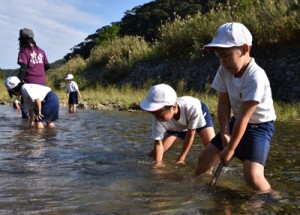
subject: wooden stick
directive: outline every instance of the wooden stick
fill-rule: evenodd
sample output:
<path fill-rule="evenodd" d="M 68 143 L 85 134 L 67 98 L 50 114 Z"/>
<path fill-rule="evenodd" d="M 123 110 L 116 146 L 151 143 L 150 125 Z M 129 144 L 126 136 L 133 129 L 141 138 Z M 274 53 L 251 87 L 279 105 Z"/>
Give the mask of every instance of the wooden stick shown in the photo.
<path fill-rule="evenodd" d="M 216 183 L 219 176 L 224 165 L 224 162 L 221 160 L 215 172 L 214 173 L 214 174 L 209 184 L 212 186 L 214 186 Z"/>

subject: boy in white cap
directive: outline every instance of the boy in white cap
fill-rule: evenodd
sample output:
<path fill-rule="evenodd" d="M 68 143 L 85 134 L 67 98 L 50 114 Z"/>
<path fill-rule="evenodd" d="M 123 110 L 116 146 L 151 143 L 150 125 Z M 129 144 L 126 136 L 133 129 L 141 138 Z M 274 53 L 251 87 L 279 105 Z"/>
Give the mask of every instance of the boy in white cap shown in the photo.
<path fill-rule="evenodd" d="M 80 98 L 82 97 L 77 84 L 74 80 L 73 82 L 74 76 L 72 74 L 68 74 L 65 79 L 67 81 L 66 90 L 66 97 L 68 101 L 69 109 L 69 113 L 75 113 L 76 111 L 76 106 L 78 103 L 78 95 Z"/>
<path fill-rule="evenodd" d="M 38 84 L 28 84 L 21 82 L 19 78 L 15 76 L 7 78 L 4 83 L 11 98 L 13 95 L 18 96 L 22 95 L 23 98 L 29 110 L 30 121 L 30 125 L 33 126 L 35 125 L 37 129 L 44 128 L 44 123 L 50 127 L 54 127 L 54 123 L 59 117 L 59 101 L 57 95 L 48 87 Z"/>
<path fill-rule="evenodd" d="M 275 114 L 269 80 L 264 70 L 256 64 L 255 60 L 250 57 L 250 51 L 252 44 L 252 36 L 248 29 L 241 23 L 232 22 L 221 25 L 218 29 L 211 43 L 204 46 L 205 48 L 213 50 L 219 59 L 221 64 L 213 81 L 212 86 L 218 93 L 218 106 L 217 108 L 220 131 L 200 154 L 198 163 L 195 173 L 197 175 L 203 173 L 221 160 L 227 166 L 230 160 L 236 157 L 243 161 L 243 172 L 245 181 L 253 190 L 262 191 L 268 191 L 272 188 L 264 176 L 264 168 L 269 150 L 270 144 L 274 129 Z M 231 118 L 231 111 L 234 113 Z"/>
<path fill-rule="evenodd" d="M 141 101 L 140 105 L 142 109 L 152 114 L 153 115 L 152 132 L 152 137 L 155 141 L 153 153 L 155 161 L 154 167 L 164 167 L 163 158 L 164 153 L 180 138 L 184 140 L 182 150 L 176 161 L 177 164 L 185 164 L 185 159 L 193 143 L 196 131 L 198 133 L 205 147 L 215 135 L 212 119 L 207 107 L 204 103 L 193 97 L 185 96 L 178 98 L 174 89 L 168 85 L 164 84 L 159 84 L 154 86 L 150 89 L 146 98 Z"/>

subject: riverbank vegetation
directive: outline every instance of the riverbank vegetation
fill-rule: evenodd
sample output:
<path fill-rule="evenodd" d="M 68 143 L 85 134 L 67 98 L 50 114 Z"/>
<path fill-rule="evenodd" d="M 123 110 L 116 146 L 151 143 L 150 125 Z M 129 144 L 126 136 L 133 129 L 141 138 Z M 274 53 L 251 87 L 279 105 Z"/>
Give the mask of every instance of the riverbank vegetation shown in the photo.
<path fill-rule="evenodd" d="M 145 81 L 143 86 L 139 88 L 132 87 L 128 82 L 122 82 L 131 72 L 136 62 L 158 61 L 162 59 L 178 59 L 193 62 L 197 62 L 204 56 L 203 45 L 210 42 L 218 26 L 226 22 L 233 21 L 244 23 L 252 33 L 254 46 L 287 43 L 297 43 L 300 35 L 300 7 L 297 0 L 265 0 L 209 1 L 209 3 L 198 3 L 201 1 L 178 1 L 172 0 L 168 1 L 156 0 L 126 12 L 122 20 L 97 30 L 94 34 L 87 37 L 86 41 L 74 47 L 73 53 L 66 55 L 64 64 L 47 72 L 48 85 L 59 94 L 61 101 L 65 101 L 65 76 L 69 73 L 73 73 L 84 97 L 83 101 L 87 106 L 94 107 L 111 105 L 115 108 L 122 109 L 129 109 L 136 106 L 146 94 L 151 85 L 157 84 L 150 80 Z M 177 86 L 173 86 L 179 95 L 189 95 L 197 97 L 206 102 L 214 114 L 216 109 L 216 95 L 203 92 L 195 92 L 186 84 L 182 84 L 183 80 L 178 80 Z M 293 120 L 299 118 L 299 101 L 292 101 L 288 102 L 276 101 L 275 106 L 279 120 Z M 8 100 L 7 93 L 2 92 L 6 90 L 1 86 L 0 90 L 3 100 Z M 160 81 L 168 83 L 165 79 Z"/>
<path fill-rule="evenodd" d="M 111 85 L 103 87 L 104 86 L 97 86 L 94 88 L 90 88 L 80 91 L 83 96 L 80 100 L 81 108 L 95 109 L 108 110 L 137 111 L 141 111 L 139 105 L 140 101 L 145 98 L 150 87 L 150 85 L 143 88 L 139 89 L 134 88 L 127 84 L 120 87 Z M 277 117 L 277 120 L 282 121 L 294 121 L 300 119 L 300 104 L 295 102 L 287 103 L 279 101 L 275 101 L 274 104 Z M 193 91 L 189 91 L 179 90 L 178 96 L 189 95 L 198 98 L 202 101 L 206 103 L 209 108 L 211 113 L 215 120 L 217 120 L 217 95 L 209 95 L 206 93 L 202 93 Z M 0 90 L 1 94 L 0 99 L 2 104 L 12 105 L 12 98 L 10 98 L 4 86 L 5 85 L 0 85 Z M 66 94 L 65 90 L 63 89 L 58 90 L 54 89 L 55 93 L 58 95 L 60 102 L 60 107 L 65 108 L 67 107 Z M 5 80 L 0 80 L 3 84 L 4 81 Z"/>

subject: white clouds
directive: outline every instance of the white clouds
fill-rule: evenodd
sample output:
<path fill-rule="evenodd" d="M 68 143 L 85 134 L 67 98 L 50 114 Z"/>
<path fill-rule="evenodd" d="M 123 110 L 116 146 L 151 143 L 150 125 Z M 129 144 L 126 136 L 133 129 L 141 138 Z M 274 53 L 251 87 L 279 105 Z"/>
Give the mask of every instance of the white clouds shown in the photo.
<path fill-rule="evenodd" d="M 18 42 L 19 30 L 24 27 L 31 28 L 34 32 L 35 36 L 35 40 L 38 46 L 45 50 L 49 61 L 53 62 L 61 58 L 68 53 L 69 53 L 71 48 L 83 41 L 88 35 L 93 33 L 104 25 L 109 24 L 95 16 L 86 12 L 79 10 L 81 9 L 80 5 L 89 1 L 79 0 L 65 1 L 53 0 L 0 0 L 0 45 L 1 49 L 0 60 L 0 68 L 5 69 L 14 69 L 19 67 L 16 62 L 18 51 Z"/>

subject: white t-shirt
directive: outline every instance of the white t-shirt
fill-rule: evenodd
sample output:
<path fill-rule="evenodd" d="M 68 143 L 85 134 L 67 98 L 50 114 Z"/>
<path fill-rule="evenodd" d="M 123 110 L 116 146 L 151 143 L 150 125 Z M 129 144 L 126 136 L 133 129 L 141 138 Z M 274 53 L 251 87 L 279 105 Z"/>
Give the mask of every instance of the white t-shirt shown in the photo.
<path fill-rule="evenodd" d="M 152 130 L 152 138 L 156 140 L 162 140 L 164 137 L 165 133 L 167 130 L 174 131 L 183 131 L 189 129 L 193 129 L 200 128 L 206 125 L 206 122 L 204 118 L 200 101 L 196 98 L 188 96 L 184 96 L 184 97 L 177 98 L 177 103 L 180 109 L 180 117 L 178 121 L 174 119 L 170 119 L 172 120 L 166 122 L 162 122 L 158 121 L 155 117 L 153 117 Z"/>
<path fill-rule="evenodd" d="M 76 82 L 72 81 L 70 82 L 68 82 L 66 86 L 66 91 L 69 92 L 77 92 L 78 90 L 78 86 Z"/>
<path fill-rule="evenodd" d="M 49 87 L 37 84 L 23 84 L 22 88 L 21 89 L 23 97 L 27 107 L 30 109 L 34 108 L 35 106 L 34 100 L 39 99 L 42 101 L 44 100 L 46 96 L 51 90 Z"/>
<path fill-rule="evenodd" d="M 234 116 L 237 117 L 240 109 L 240 107 L 243 101 L 256 101 L 259 103 L 256 109 L 253 114 L 250 118 L 248 123 L 262 123 L 270 121 L 277 119 L 276 118 L 275 112 L 273 104 L 272 94 L 269 81 L 267 76 L 264 70 L 256 64 L 255 60 L 252 57 L 248 66 L 241 78 L 235 78 L 234 75 L 229 72 L 224 68 L 220 66 L 214 79 L 211 87 L 220 92 L 224 92 L 229 94 L 229 97 Z"/>

